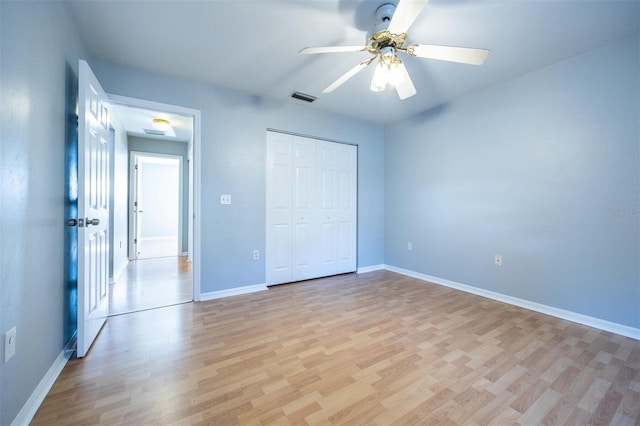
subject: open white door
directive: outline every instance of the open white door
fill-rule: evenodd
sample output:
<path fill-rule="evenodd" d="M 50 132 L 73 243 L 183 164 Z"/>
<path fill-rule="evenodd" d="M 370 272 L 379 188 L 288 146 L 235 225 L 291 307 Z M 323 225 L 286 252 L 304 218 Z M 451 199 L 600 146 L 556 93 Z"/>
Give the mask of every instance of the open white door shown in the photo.
<path fill-rule="evenodd" d="M 79 68 L 79 109 L 78 132 L 78 299 L 78 323 L 77 356 L 82 357 L 86 355 L 90 347 L 106 320 L 109 310 L 108 302 L 109 216 L 109 168 L 110 118 L 106 103 L 107 96 L 87 63 L 80 59 Z"/>
<path fill-rule="evenodd" d="M 132 208 L 132 231 L 135 259 L 146 259 L 162 257 L 174 257 L 180 255 L 182 222 L 182 157 L 172 155 L 131 151 L 131 170 L 132 182 L 130 196 L 130 204 Z"/>

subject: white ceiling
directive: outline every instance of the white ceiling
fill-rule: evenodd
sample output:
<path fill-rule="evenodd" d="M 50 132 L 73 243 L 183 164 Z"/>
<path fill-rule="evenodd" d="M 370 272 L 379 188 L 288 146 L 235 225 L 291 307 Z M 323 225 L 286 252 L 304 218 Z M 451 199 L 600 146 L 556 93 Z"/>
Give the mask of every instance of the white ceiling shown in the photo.
<path fill-rule="evenodd" d="M 121 123 L 128 135 L 142 137 L 149 139 L 159 139 L 177 142 L 189 142 L 191 137 L 193 128 L 192 117 L 188 117 L 164 112 L 145 109 L 118 104 L 114 104 L 112 107 L 117 118 Z M 171 127 L 162 135 L 145 134 L 145 129 L 154 130 L 152 122 L 153 118 L 161 118 L 169 121 Z"/>
<path fill-rule="evenodd" d="M 640 4 L 639 0 L 504 0 L 500 1 L 456 0 L 432 0 L 424 9 L 408 32 L 410 42 L 484 48 L 492 50 L 487 60 L 481 67 L 411 57 L 404 61 L 419 94 L 401 102 L 393 90 L 377 93 L 368 90 L 374 67 L 364 70 L 331 94 L 321 94 L 322 90 L 350 68 L 370 55 L 364 52 L 315 55 L 297 55 L 299 49 L 309 46 L 344 45 L 363 45 L 376 8 L 386 0 L 245 0 L 173 1 L 89 1 L 71 0 L 69 6 L 92 58 L 238 90 L 255 95 L 301 103 L 290 98 L 291 92 L 298 91 L 318 96 L 318 100 L 309 106 L 378 122 L 387 123 L 411 116 L 477 90 L 487 87 L 631 35 L 639 31 Z"/>

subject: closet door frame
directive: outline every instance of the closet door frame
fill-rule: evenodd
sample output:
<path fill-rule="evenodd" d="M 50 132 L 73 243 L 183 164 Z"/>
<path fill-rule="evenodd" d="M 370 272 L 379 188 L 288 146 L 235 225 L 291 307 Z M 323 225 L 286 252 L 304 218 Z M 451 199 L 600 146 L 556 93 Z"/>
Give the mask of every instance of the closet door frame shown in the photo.
<path fill-rule="evenodd" d="M 357 145 L 267 128 L 266 159 L 266 239 L 265 262 L 267 286 L 357 271 Z M 322 200 L 323 183 L 321 179 L 319 151 L 321 146 L 334 148 L 333 155 L 345 164 L 344 152 L 351 152 L 346 162 L 350 168 L 350 176 L 337 169 L 330 173 L 332 205 L 336 208 L 325 209 L 327 202 Z M 326 232 L 332 232 L 333 243 L 330 247 L 334 262 L 322 262 L 322 244 L 328 242 Z M 350 213 L 345 218 L 345 211 L 337 207 L 350 204 Z M 307 191 L 301 191 L 294 184 L 296 180 L 306 186 Z M 349 182 L 347 195 L 341 183 Z M 289 176 L 289 188 L 283 182 Z M 315 142 L 315 147 L 310 149 L 310 141 Z"/>

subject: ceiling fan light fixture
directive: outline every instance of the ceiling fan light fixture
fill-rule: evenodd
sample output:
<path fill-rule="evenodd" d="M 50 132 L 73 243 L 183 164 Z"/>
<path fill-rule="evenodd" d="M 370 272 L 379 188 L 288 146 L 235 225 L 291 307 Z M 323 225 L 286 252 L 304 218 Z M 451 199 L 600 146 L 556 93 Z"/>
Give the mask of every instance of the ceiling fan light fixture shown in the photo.
<path fill-rule="evenodd" d="M 384 91 L 389 83 L 394 86 L 402 83 L 405 77 L 402 67 L 402 61 L 397 56 L 392 48 L 386 52 L 381 56 L 376 67 L 371 83 L 370 90 L 374 92 Z"/>
<path fill-rule="evenodd" d="M 382 58 L 381 58 L 376 66 L 373 77 L 371 83 L 370 90 L 374 92 L 379 92 L 384 91 L 389 81 L 389 67 L 384 62 Z"/>
<path fill-rule="evenodd" d="M 402 62 L 395 55 L 389 67 L 389 84 L 396 86 L 404 81 L 405 74 L 402 69 Z"/>
<path fill-rule="evenodd" d="M 168 130 L 170 126 L 170 122 L 168 120 L 160 118 L 153 118 L 152 121 L 152 125 L 154 129 L 161 131 L 166 131 Z"/>

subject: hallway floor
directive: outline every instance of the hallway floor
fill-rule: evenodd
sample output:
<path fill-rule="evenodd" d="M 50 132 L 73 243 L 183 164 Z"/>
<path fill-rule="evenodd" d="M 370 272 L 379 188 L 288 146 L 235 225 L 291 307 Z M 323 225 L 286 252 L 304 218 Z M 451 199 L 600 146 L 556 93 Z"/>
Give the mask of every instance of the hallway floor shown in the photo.
<path fill-rule="evenodd" d="M 191 263 L 187 262 L 187 256 L 177 256 L 131 261 L 117 282 L 111 285 L 109 293 L 110 301 L 109 315 L 116 315 L 193 301 L 192 286 L 192 272 Z"/>

